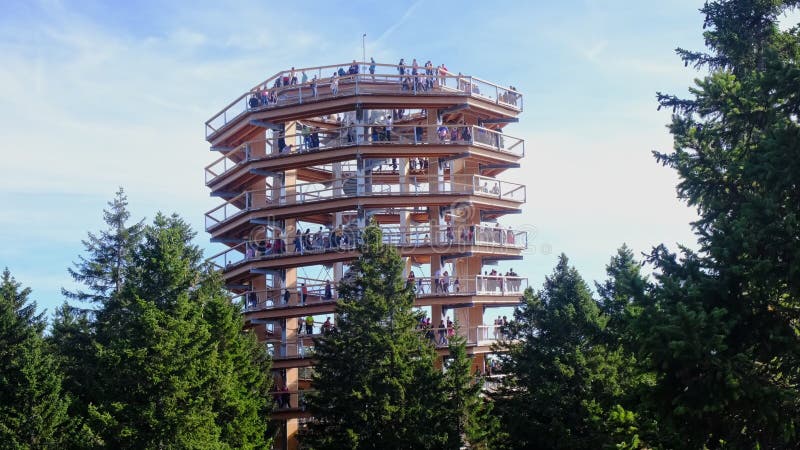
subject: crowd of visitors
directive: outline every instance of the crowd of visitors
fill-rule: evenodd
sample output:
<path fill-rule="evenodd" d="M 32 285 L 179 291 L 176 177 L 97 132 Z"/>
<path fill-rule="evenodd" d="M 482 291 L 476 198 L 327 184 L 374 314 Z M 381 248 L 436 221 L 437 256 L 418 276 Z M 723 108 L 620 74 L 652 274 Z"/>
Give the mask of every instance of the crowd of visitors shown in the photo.
<path fill-rule="evenodd" d="M 349 82 L 357 78 L 375 83 L 379 82 L 399 84 L 401 91 L 427 92 L 446 85 L 448 78 L 454 76 L 443 63 L 436 66 L 429 60 L 421 66 L 414 57 L 409 67 L 402 57 L 396 67 L 397 75 L 383 74 L 376 78 L 377 63 L 371 57 L 366 72 L 362 75 L 362 66 L 354 60 L 348 68 L 339 67 L 327 80 L 331 95 L 335 97 L 339 92 L 339 84 L 341 80 Z M 252 90 L 248 103 L 250 108 L 275 105 L 282 103 L 283 99 L 298 98 L 309 98 L 308 93 L 304 96 L 302 92 L 303 87 L 310 90 L 310 97 L 315 99 L 319 97 L 319 80 L 316 74 L 310 80 L 304 69 L 298 79 L 297 72 L 293 66 L 290 71 L 281 73 L 274 80 L 271 87 L 266 83 Z M 459 72 L 455 82 L 458 90 L 480 94 L 479 84 Z M 511 86 L 499 93 L 498 100 L 511 105 L 517 105 L 519 97 L 515 87 Z"/>
<path fill-rule="evenodd" d="M 449 339 L 455 335 L 455 327 L 453 322 L 448 315 L 447 317 L 442 319 L 437 327 L 434 327 L 429 317 L 425 317 L 421 319 L 417 326 L 417 330 L 423 334 L 434 346 L 445 346 L 449 344 Z"/>

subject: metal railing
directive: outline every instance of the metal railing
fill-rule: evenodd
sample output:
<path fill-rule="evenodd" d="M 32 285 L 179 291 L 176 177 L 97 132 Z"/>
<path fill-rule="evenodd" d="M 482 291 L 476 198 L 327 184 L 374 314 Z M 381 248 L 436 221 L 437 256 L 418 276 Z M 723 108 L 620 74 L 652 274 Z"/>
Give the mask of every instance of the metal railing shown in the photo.
<path fill-rule="evenodd" d="M 521 296 L 528 286 L 528 279 L 523 277 L 491 275 L 482 275 L 471 277 L 443 276 L 437 277 L 411 277 L 407 279 L 407 284 L 412 287 L 417 298 L 468 295 L 507 296 Z M 335 283 L 331 282 L 330 293 L 326 287 L 326 283 L 307 284 L 304 292 L 301 286 L 292 288 L 274 287 L 261 290 L 248 291 L 239 296 L 245 311 L 250 312 L 301 306 L 310 306 L 335 303 L 338 299 L 338 293 Z M 325 324 L 321 322 L 313 325 L 318 328 Z"/>
<path fill-rule="evenodd" d="M 438 180 L 428 176 L 415 176 L 409 175 L 404 182 L 397 183 L 374 181 L 368 176 L 353 176 L 332 179 L 324 183 L 316 182 L 302 183 L 280 187 L 276 186 L 262 190 L 246 191 L 207 212 L 205 218 L 206 231 L 246 211 L 267 209 L 290 204 L 303 204 L 342 198 L 363 197 L 372 197 L 403 194 L 460 195 L 474 195 L 521 203 L 526 201 L 525 185 L 498 180 L 494 178 L 475 175 L 451 175 L 446 179 L 442 178 Z"/>
<path fill-rule="evenodd" d="M 358 62 L 359 73 L 333 76 L 328 75 L 329 70 L 336 71 L 350 64 L 313 67 L 281 72 L 259 84 L 230 103 L 206 122 L 206 135 L 208 139 L 229 123 L 236 120 L 247 112 L 282 106 L 293 105 L 348 95 L 375 94 L 425 95 L 447 93 L 458 94 L 480 98 L 519 111 L 523 111 L 523 95 L 515 90 L 492 83 L 475 77 L 434 70 L 434 74 L 425 74 L 423 67 L 417 75 L 411 75 L 411 68 L 406 66 L 406 73 L 400 74 L 398 65 L 376 64 L 376 74 L 364 73 L 363 68 L 369 67 L 369 63 Z M 305 71 L 309 81 L 303 82 L 302 75 Z"/>
<path fill-rule="evenodd" d="M 498 325 L 484 325 L 465 327 L 445 326 L 439 327 L 419 325 L 415 330 L 433 345 L 438 348 L 446 347 L 453 336 L 459 335 L 465 338 L 467 346 L 487 346 L 505 338 L 503 327 Z M 265 346 L 267 354 L 274 360 L 285 360 L 309 358 L 314 358 L 314 346 L 305 344 L 303 339 L 298 338 L 296 342 L 278 341 L 266 341 Z"/>
<path fill-rule="evenodd" d="M 312 390 L 281 390 L 279 389 L 268 393 L 272 395 L 275 402 L 275 412 L 296 410 L 305 411 L 306 407 L 305 395 Z"/>
<path fill-rule="evenodd" d="M 298 255 L 331 253 L 356 250 L 361 242 L 362 228 L 349 226 L 314 233 L 302 234 L 291 237 L 279 237 L 254 241 L 245 241 L 212 256 L 208 260 L 214 267 L 221 270 L 249 260 L 266 260 Z M 522 250 L 527 248 L 527 232 L 512 229 L 492 228 L 493 239 L 483 240 L 473 230 L 482 226 L 463 226 L 451 227 L 446 225 L 432 230 L 430 226 L 415 226 L 411 227 L 387 226 L 381 227 L 383 234 L 382 243 L 399 247 L 423 247 L 430 246 L 433 251 L 440 253 L 452 251 L 460 251 L 460 246 L 482 245 Z M 318 294 L 321 286 L 312 286 Z M 500 236 L 496 241 L 493 236 Z"/>
<path fill-rule="evenodd" d="M 528 285 L 528 279 L 523 277 L 509 276 L 496 276 L 482 275 L 468 278 L 442 275 L 438 278 L 432 277 L 416 277 L 407 279 L 407 283 L 414 287 L 416 298 L 463 295 L 474 295 L 507 296 L 522 295 Z"/>
<path fill-rule="evenodd" d="M 414 125 L 388 125 L 383 121 L 370 124 L 345 126 L 331 129 L 307 130 L 293 134 L 249 141 L 224 154 L 205 168 L 205 181 L 208 185 L 238 166 L 251 162 L 352 146 L 405 145 L 413 144 L 432 145 L 473 145 L 521 157 L 525 155 L 525 143 L 523 139 L 507 135 L 501 132 L 477 126 L 451 125 L 418 126 Z M 281 137 L 288 145 L 292 145 L 292 150 L 284 152 L 275 145 Z M 259 148 L 258 153 L 253 148 Z"/>

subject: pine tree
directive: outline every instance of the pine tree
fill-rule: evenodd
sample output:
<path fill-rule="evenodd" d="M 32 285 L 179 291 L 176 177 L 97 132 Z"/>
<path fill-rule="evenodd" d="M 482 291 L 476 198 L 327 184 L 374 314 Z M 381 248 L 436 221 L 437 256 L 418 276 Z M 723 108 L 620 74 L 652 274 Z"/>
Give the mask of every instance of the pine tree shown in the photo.
<path fill-rule="evenodd" d="M 116 448 L 261 448 L 269 444 L 266 412 L 270 404 L 268 376 L 268 363 L 258 353 L 252 336 L 242 335 L 235 308 L 224 297 L 219 280 L 202 272 L 200 249 L 190 243 L 194 234 L 182 218 L 158 214 L 153 224 L 145 228 L 143 239 L 133 255 L 122 291 L 108 300 L 97 314 L 97 342 L 102 401 L 92 413 L 92 420 L 99 423 L 104 444 Z"/>
<path fill-rule="evenodd" d="M 617 428 L 626 411 L 620 412 L 619 400 L 623 393 L 623 355 L 619 349 L 608 349 L 603 334 L 606 320 L 602 315 L 586 284 L 574 268 L 569 267 L 567 257 L 562 254 L 553 274 L 546 279 L 543 289 L 535 295 L 530 288 L 524 295 L 522 305 L 516 310 L 510 333 L 509 353 L 502 358 L 502 366 L 508 375 L 499 390 L 493 396 L 507 431 L 506 446 L 510 448 L 548 448 L 595 449 L 620 444 Z"/>
<path fill-rule="evenodd" d="M 74 268 L 68 268 L 68 272 L 74 280 L 85 285 L 89 290 L 70 291 L 62 288 L 62 294 L 70 299 L 97 303 L 107 301 L 113 294 L 121 291 L 125 278 L 126 268 L 130 262 L 133 250 L 140 239 L 143 227 L 143 220 L 130 226 L 126 224 L 131 215 L 127 209 L 128 202 L 124 190 L 120 187 L 112 201 L 108 203 L 110 209 L 103 211 L 104 220 L 108 228 L 97 235 L 89 231 L 87 240 L 81 241 L 88 256 L 79 256 L 79 262 L 74 263 Z"/>
<path fill-rule="evenodd" d="M 642 264 L 635 259 L 632 251 L 624 244 L 611 259 L 606 268 L 607 279 L 602 283 L 595 283 L 599 298 L 600 309 L 607 322 L 600 336 L 607 348 L 619 358 L 617 366 L 620 382 L 620 395 L 615 399 L 618 403 L 612 408 L 607 419 L 607 430 L 611 433 L 618 448 L 634 448 L 663 441 L 665 433 L 658 426 L 657 415 L 647 409 L 643 399 L 652 387 L 654 376 L 647 363 L 639 360 L 640 330 L 635 327 L 643 309 L 650 304 L 649 290 L 650 285 L 647 279 L 641 272 Z"/>
<path fill-rule="evenodd" d="M 612 258 L 606 268 L 607 279 L 602 283 L 594 283 L 598 294 L 601 311 L 608 321 L 605 332 L 612 340 L 625 339 L 626 328 L 632 319 L 640 314 L 646 299 L 648 282 L 641 272 L 642 265 L 634 259 L 633 252 L 624 244 Z"/>
<path fill-rule="evenodd" d="M 73 435 L 80 437 L 74 447 L 88 448 L 90 443 L 100 445 L 99 440 L 92 430 L 91 423 L 88 419 L 88 406 L 99 401 L 97 365 L 92 324 L 87 311 L 70 307 L 65 301 L 55 312 L 50 334 L 46 339 L 55 356 L 59 370 L 63 375 L 62 387 L 70 397 L 69 416 L 73 418 Z"/>
<path fill-rule="evenodd" d="M 676 170 L 680 178 L 678 194 L 698 210 L 699 219 L 692 224 L 699 240 L 699 254 L 683 249 L 680 257 L 659 246 L 650 255 L 657 274 L 652 306 L 645 309 L 641 319 L 642 352 L 657 376 L 649 404 L 659 408 L 662 423 L 694 447 L 778 448 L 797 443 L 800 418 L 800 266 L 796 263 L 800 254 L 800 189 L 800 126 L 797 119 L 800 108 L 800 28 L 781 31 L 776 23 L 781 14 L 798 5 L 796 0 L 709 1 L 701 10 L 705 14 L 704 33 L 708 53 L 677 50 L 686 65 L 708 69 L 709 73 L 697 81 L 687 100 L 659 93 L 660 106 L 674 109 L 670 128 L 675 146 L 673 153 L 655 155 L 661 163 Z"/>
<path fill-rule="evenodd" d="M 214 402 L 213 408 L 216 413 L 216 423 L 220 428 L 220 440 L 231 448 L 238 449 L 261 449 L 270 447 L 272 430 L 267 427 L 272 405 L 270 393 L 272 380 L 270 373 L 271 362 L 263 348 L 252 332 L 242 332 L 244 324 L 240 309 L 236 307 L 224 293 L 219 277 L 213 274 L 204 278 L 198 293 L 198 300 L 202 302 L 204 319 L 210 325 L 211 341 L 217 345 L 218 363 L 214 372 L 213 393 Z"/>
<path fill-rule="evenodd" d="M 36 314 L 36 304 L 28 300 L 31 290 L 27 288 L 21 289 L 6 267 L 0 282 L 0 447 L 14 449 L 33 449 L 52 448 L 70 442 L 70 431 L 72 427 L 67 412 L 69 401 L 61 390 L 61 376 L 54 359 L 42 337 L 44 326 L 41 314 Z"/>
<path fill-rule="evenodd" d="M 448 432 L 440 425 L 443 415 L 442 375 L 433 367 L 436 356 L 432 346 L 414 329 L 420 318 L 412 309 L 414 294 L 402 278 L 403 264 L 396 250 L 382 243 L 380 229 L 372 224 L 365 229 L 361 257 L 352 264 L 348 277 L 340 285 L 340 299 L 337 305 L 338 318 L 336 328 L 315 341 L 314 393 L 308 397 L 308 406 L 314 418 L 301 438 L 305 448 L 322 449 L 442 448 Z"/>
<path fill-rule="evenodd" d="M 105 444 L 118 448 L 205 447 L 217 442 L 221 431 L 215 423 L 211 396 L 207 390 L 212 388 L 212 373 L 217 362 L 217 352 L 211 343 L 209 325 L 202 320 L 202 311 L 190 300 L 190 291 L 196 279 L 199 256 L 196 249 L 187 243 L 192 236 L 188 226 L 176 217 L 168 218 L 159 214 L 153 224 L 145 228 L 142 242 L 134 252 L 122 290 L 111 298 L 98 313 L 97 334 L 98 358 L 102 400 L 93 419 L 103 423 L 102 433 Z"/>
<path fill-rule="evenodd" d="M 447 442 L 442 448 L 453 449 L 469 448 L 474 449 L 487 449 L 492 441 L 499 433 L 499 423 L 497 417 L 492 412 L 492 404 L 482 396 L 483 379 L 473 374 L 471 368 L 472 364 L 466 350 L 466 339 L 457 333 L 449 341 L 450 358 L 444 377 L 443 387 L 446 399 L 444 403 L 444 420 L 443 429 L 448 431 Z"/>

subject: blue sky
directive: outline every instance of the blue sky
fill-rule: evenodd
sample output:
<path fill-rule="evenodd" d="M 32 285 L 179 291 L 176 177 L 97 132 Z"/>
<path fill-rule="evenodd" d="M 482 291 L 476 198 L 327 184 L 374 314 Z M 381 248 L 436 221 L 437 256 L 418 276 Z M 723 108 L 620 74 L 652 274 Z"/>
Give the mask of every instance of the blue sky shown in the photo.
<path fill-rule="evenodd" d="M 688 223 L 694 214 L 675 197 L 675 174 L 655 163 L 651 150 L 667 151 L 673 146 L 665 127 L 670 113 L 656 111 L 655 91 L 683 94 L 697 73 L 684 67 L 674 54 L 674 47 L 702 49 L 700 1 L 435 2 L 431 0 L 380 2 L 209 2 L 103 1 L 5 1 L 0 21 L 0 205 L 0 265 L 9 267 L 18 280 L 34 289 L 33 298 L 50 311 L 61 302 L 60 287 L 74 287 L 65 269 L 80 255 L 86 231 L 102 229 L 102 210 L 120 185 L 126 189 L 134 217 L 151 219 L 156 211 L 178 212 L 198 230 L 197 242 L 211 254 L 217 251 L 203 231 L 203 213 L 217 204 L 203 184 L 203 167 L 215 159 L 204 139 L 204 122 L 244 90 L 285 68 L 343 63 L 361 56 L 361 34 L 367 33 L 367 56 L 391 64 L 402 58 L 445 62 L 450 69 L 518 88 L 525 96 L 525 111 L 506 133 L 525 138 L 528 155 L 520 169 L 507 174 L 504 179 L 527 183 L 528 202 L 522 215 L 510 217 L 506 223 L 537 230 L 525 262 L 513 267 L 538 287 L 551 271 L 558 253 L 565 252 L 587 280 L 602 279 L 608 259 L 623 241 L 640 253 L 661 242 L 672 246 L 694 242 Z"/>

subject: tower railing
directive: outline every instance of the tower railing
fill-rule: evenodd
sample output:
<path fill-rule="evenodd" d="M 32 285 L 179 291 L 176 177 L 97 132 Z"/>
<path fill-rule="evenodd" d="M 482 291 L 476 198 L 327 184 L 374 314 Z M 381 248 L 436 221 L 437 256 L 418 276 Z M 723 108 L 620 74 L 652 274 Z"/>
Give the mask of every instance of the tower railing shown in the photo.
<path fill-rule="evenodd" d="M 419 277 L 409 278 L 407 282 L 414 290 L 416 298 L 420 299 L 432 297 L 465 296 L 470 295 L 493 296 L 521 296 L 528 286 L 528 279 L 523 277 L 494 275 L 480 275 L 473 277 Z M 278 287 L 249 291 L 239 296 L 245 312 L 265 311 L 275 309 L 333 304 L 338 300 L 338 291 L 335 283 L 331 283 L 331 296 L 326 295 L 325 283 L 306 284 L 307 294 L 303 299 L 302 287 L 288 288 Z M 286 292 L 289 292 L 289 299 L 286 298 Z"/>
<path fill-rule="evenodd" d="M 479 325 L 466 327 L 454 326 L 419 326 L 416 331 L 420 333 L 424 339 L 428 341 L 437 348 L 448 347 L 450 339 L 457 335 L 464 337 L 468 346 L 489 346 L 507 338 L 506 331 L 501 325 Z M 298 335 L 295 339 L 275 340 L 265 341 L 266 352 L 274 361 L 296 359 L 313 358 L 315 348 L 313 343 L 304 338 L 310 336 Z M 325 332 L 314 335 L 314 338 Z"/>
<path fill-rule="evenodd" d="M 214 267 L 221 270 L 249 260 L 265 260 L 309 254 L 323 254 L 357 250 L 361 242 L 362 228 L 349 226 L 316 233 L 310 233 L 307 239 L 303 234 L 291 236 L 279 236 L 268 239 L 242 242 L 210 257 L 208 261 Z M 403 248 L 416 247 L 430 247 L 432 252 L 441 253 L 466 252 L 468 246 L 478 245 L 519 250 L 526 249 L 528 244 L 527 231 L 499 228 L 491 228 L 491 237 L 485 233 L 481 236 L 480 226 L 472 226 L 466 225 L 451 227 L 444 225 L 437 228 L 428 226 L 398 227 L 382 227 L 383 235 L 382 239 L 385 244 Z"/>
<path fill-rule="evenodd" d="M 305 129 L 299 133 L 275 136 L 271 138 L 249 141 L 225 153 L 205 168 L 205 179 L 207 186 L 235 168 L 251 162 L 294 155 L 355 146 L 412 145 L 472 145 L 520 157 L 525 155 L 525 144 L 523 139 L 478 126 L 452 125 L 389 125 L 385 120 L 369 124 L 350 125 L 331 129 Z M 281 139 L 292 146 L 292 151 L 284 151 L 275 145 Z M 265 149 L 258 152 L 253 151 L 257 147 Z"/>
<path fill-rule="evenodd" d="M 516 111 L 523 111 L 523 95 L 510 87 L 503 87 L 476 77 L 434 70 L 435 74 L 426 74 L 423 67 L 416 76 L 411 74 L 411 67 L 406 67 L 406 72 L 401 74 L 399 65 L 376 64 L 376 74 L 363 73 L 359 68 L 359 73 L 336 76 L 323 74 L 322 70 L 343 67 L 348 65 L 324 66 L 309 68 L 281 72 L 266 80 L 240 96 L 206 122 L 206 137 L 210 138 L 228 124 L 239 119 L 243 115 L 250 112 L 277 107 L 289 106 L 347 96 L 369 94 L 416 95 L 440 95 L 444 93 L 477 98 L 501 105 Z M 302 82 L 302 74 L 303 72 L 316 71 L 306 82 Z M 356 64 L 364 67 L 364 62 Z M 313 76 L 317 77 L 315 82 Z"/>
<path fill-rule="evenodd" d="M 323 183 L 319 182 L 300 183 L 281 187 L 276 185 L 268 189 L 244 192 L 205 213 L 205 223 L 207 231 L 245 212 L 257 210 L 263 210 L 291 204 L 302 204 L 343 198 L 362 197 L 376 197 L 390 195 L 474 195 L 519 203 L 524 203 L 526 199 L 525 185 L 498 180 L 494 178 L 477 175 L 450 175 L 447 180 L 427 175 L 420 176 L 407 176 L 404 183 L 389 182 L 376 180 L 370 183 L 366 181 L 369 177 L 348 176 L 329 180 Z"/>

